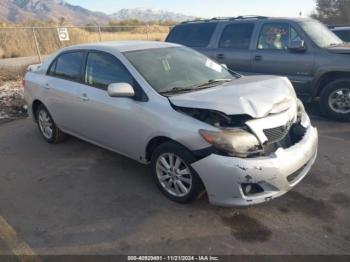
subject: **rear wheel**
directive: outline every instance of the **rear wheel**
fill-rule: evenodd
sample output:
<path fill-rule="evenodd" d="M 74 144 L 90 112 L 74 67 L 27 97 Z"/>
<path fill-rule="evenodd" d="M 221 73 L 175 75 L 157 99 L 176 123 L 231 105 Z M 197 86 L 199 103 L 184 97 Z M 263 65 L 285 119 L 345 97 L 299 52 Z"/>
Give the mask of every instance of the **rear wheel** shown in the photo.
<path fill-rule="evenodd" d="M 350 118 L 350 78 L 342 78 L 329 83 L 322 91 L 320 101 L 320 112 L 327 117 L 338 120 L 344 120 Z"/>
<path fill-rule="evenodd" d="M 37 108 L 36 113 L 36 118 L 39 130 L 45 140 L 49 143 L 53 143 L 53 144 L 61 142 L 66 138 L 66 134 L 64 133 L 57 127 L 48 111 L 45 106 L 41 105 Z"/>
<path fill-rule="evenodd" d="M 152 156 L 152 165 L 154 178 L 161 191 L 170 199 L 179 203 L 188 203 L 195 199 L 203 189 L 202 183 L 199 177 L 191 166 L 192 163 L 196 160 L 190 151 L 185 148 L 184 147 L 173 142 L 167 142 L 157 147 Z"/>

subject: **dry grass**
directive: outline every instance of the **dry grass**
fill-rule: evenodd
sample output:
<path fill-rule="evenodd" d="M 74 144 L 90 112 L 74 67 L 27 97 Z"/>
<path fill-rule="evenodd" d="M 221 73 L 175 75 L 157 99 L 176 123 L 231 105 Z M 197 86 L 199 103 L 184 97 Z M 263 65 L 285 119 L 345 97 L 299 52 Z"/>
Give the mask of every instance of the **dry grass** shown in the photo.
<path fill-rule="evenodd" d="M 28 65 L 20 67 L 12 68 L 6 68 L 0 67 L 0 85 L 7 81 L 16 81 L 21 80 L 24 76 L 27 66 Z"/>
<path fill-rule="evenodd" d="M 35 43 L 31 29 L 0 29 L 0 58 L 21 57 L 36 55 Z M 39 44 L 41 55 L 49 54 L 62 47 L 80 43 L 95 42 L 99 42 L 99 36 L 98 32 L 89 32 L 80 28 L 69 28 L 70 41 L 60 42 L 57 33 L 57 29 L 46 29 L 42 28 L 40 29 L 36 29 L 36 33 Z M 170 28 L 163 26 L 151 26 L 148 30 L 148 35 L 146 27 L 138 28 L 131 28 L 127 31 L 123 32 L 102 32 L 101 37 L 102 41 L 133 40 L 146 40 L 163 41 L 168 33 Z"/>
<path fill-rule="evenodd" d="M 26 66 L 11 68 L 0 68 L 0 119 L 9 119 L 26 116 L 25 106 L 25 102 L 23 98 L 23 88 L 21 84 L 21 79 L 23 78 Z M 35 45 L 31 29 L 0 29 L 0 58 L 21 57 L 36 55 Z M 100 37 L 98 32 L 89 32 L 83 29 L 77 28 L 69 28 L 70 41 L 64 42 L 59 41 L 56 29 L 37 29 L 36 34 L 39 44 L 41 54 L 44 55 L 52 53 L 58 49 L 67 46 L 80 43 L 98 42 Z M 148 29 L 148 35 L 146 28 L 135 28 L 128 31 L 120 32 L 101 32 L 101 41 L 134 40 L 148 40 L 163 41 L 168 33 L 168 27 L 153 26 Z"/>

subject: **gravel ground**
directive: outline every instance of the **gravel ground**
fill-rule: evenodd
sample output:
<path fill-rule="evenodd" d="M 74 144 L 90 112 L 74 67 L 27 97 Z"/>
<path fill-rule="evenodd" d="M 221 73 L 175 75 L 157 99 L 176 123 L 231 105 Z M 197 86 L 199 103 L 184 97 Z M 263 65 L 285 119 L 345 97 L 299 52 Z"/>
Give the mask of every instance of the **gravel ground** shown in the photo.
<path fill-rule="evenodd" d="M 0 83 L 0 121 L 9 120 L 27 116 L 25 102 L 23 96 L 23 87 L 21 81 L 17 80 L 18 81 L 8 81 Z"/>
<path fill-rule="evenodd" d="M 254 255 L 258 254 L 273 255 L 291 254 L 296 255 L 350 255 L 350 249 L 350 127 L 349 123 L 335 122 L 311 114 L 313 124 L 317 126 L 320 138 L 318 159 L 308 175 L 292 191 L 281 197 L 264 204 L 245 208 L 222 208 L 209 205 L 206 196 L 188 205 L 178 205 L 163 196 L 154 183 L 150 167 L 142 165 L 132 160 L 71 137 L 62 144 L 52 145 L 45 142 L 31 119 L 22 119 L 0 124 L 0 255 L 14 252 L 21 255 L 30 248 L 36 255 L 123 254 L 136 254 L 153 255 L 158 254 L 181 255 L 195 254 L 218 255 Z M 294 261 L 297 259 L 276 257 L 265 261 Z M 326 261 L 324 257 L 308 257 L 304 261 Z M 329 262 L 340 261 L 337 257 L 328 259 Z M 252 256 L 251 261 L 257 258 Z"/>

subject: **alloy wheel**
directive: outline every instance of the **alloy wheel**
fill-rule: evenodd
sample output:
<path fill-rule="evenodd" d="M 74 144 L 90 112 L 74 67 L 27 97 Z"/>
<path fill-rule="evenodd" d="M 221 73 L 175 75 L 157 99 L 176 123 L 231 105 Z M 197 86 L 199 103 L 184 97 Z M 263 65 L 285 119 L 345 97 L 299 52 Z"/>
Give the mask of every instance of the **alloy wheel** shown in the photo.
<path fill-rule="evenodd" d="M 341 88 L 334 90 L 330 95 L 328 101 L 329 106 L 333 111 L 338 113 L 345 114 L 350 113 L 350 88 Z"/>
<path fill-rule="evenodd" d="M 49 115 L 45 110 L 40 110 L 40 111 L 38 115 L 38 121 L 40 129 L 43 135 L 46 139 L 51 139 L 53 135 L 53 123 L 50 116 Z"/>
<path fill-rule="evenodd" d="M 190 191 L 192 186 L 192 176 L 190 168 L 187 165 L 180 157 L 174 154 L 170 153 L 164 153 L 157 158 L 156 165 L 156 171 L 157 177 L 162 187 L 170 194 L 177 197 L 183 197 L 187 195 Z"/>

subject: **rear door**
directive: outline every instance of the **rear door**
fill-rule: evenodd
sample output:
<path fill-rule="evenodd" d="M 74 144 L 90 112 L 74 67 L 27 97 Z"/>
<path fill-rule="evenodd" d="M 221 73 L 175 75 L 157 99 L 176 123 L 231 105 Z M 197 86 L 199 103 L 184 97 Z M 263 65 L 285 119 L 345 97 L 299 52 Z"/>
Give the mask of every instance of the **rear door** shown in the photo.
<path fill-rule="evenodd" d="M 304 52 L 293 52 L 287 49 L 291 41 L 304 40 L 300 31 L 296 28 L 286 22 L 264 22 L 261 27 L 259 35 L 256 44 L 256 49 L 252 54 L 252 72 L 260 74 L 266 74 L 286 76 L 290 79 L 298 94 L 303 94 L 308 92 L 308 88 L 312 78 L 314 63 L 314 52 L 309 47 L 307 42 L 305 42 L 307 50 Z"/>
<path fill-rule="evenodd" d="M 222 33 L 217 42 L 214 51 L 210 54 L 212 58 L 222 64 L 226 64 L 230 69 L 243 73 L 251 71 L 251 52 L 250 48 L 252 37 L 254 30 L 254 23 L 245 22 L 243 23 L 233 23 L 225 24 L 223 28 Z"/>
<path fill-rule="evenodd" d="M 79 90 L 82 85 L 81 81 L 82 63 L 84 55 L 84 51 L 70 51 L 61 54 L 56 58 L 49 68 L 44 86 L 46 90 L 46 99 L 45 104 L 56 123 L 59 126 L 64 129 L 75 133 L 79 130 L 79 126 L 77 126 L 77 114 L 76 109 L 79 102 Z"/>

